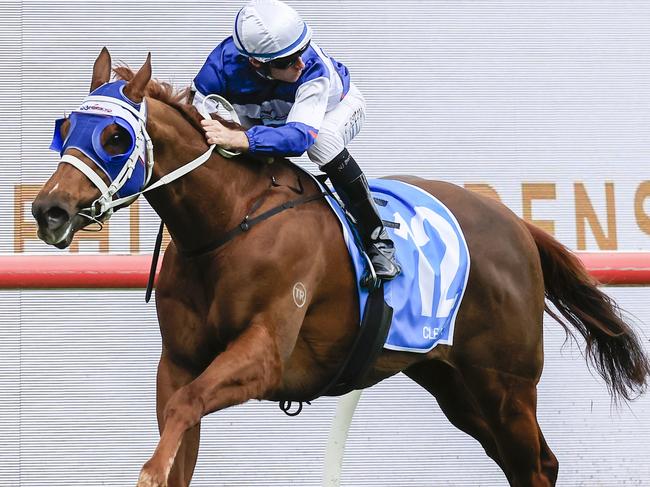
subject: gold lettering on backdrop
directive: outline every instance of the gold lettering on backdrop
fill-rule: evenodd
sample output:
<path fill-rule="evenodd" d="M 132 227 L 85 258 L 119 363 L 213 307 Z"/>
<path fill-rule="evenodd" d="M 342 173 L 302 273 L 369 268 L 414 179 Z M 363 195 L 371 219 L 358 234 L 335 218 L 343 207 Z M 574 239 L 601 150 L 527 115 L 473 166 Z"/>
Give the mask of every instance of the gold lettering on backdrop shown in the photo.
<path fill-rule="evenodd" d="M 140 207 L 139 200 L 135 200 L 129 207 L 130 212 L 129 215 L 129 248 L 131 253 L 139 253 L 140 249 L 140 224 L 139 220 L 140 212 Z"/>
<path fill-rule="evenodd" d="M 576 235 L 577 239 L 577 250 L 587 250 L 586 235 L 588 225 L 600 250 L 618 250 L 614 182 L 604 182 L 606 222 L 600 221 L 605 215 L 597 215 L 583 182 L 575 182 L 574 186 Z M 31 216 L 31 204 L 42 187 L 40 184 L 20 184 L 14 186 L 14 229 L 13 236 L 15 253 L 24 252 L 26 243 L 31 241 L 38 242 L 36 223 Z M 534 218 L 533 209 L 534 200 L 557 200 L 556 183 L 529 183 L 525 182 L 521 184 L 522 196 L 522 218 L 542 228 L 550 234 L 555 234 L 555 220 L 538 220 Z M 650 235 L 650 214 L 645 208 L 650 197 L 650 180 L 641 182 L 634 194 L 634 213 L 637 226 L 644 233 Z M 137 199 L 129 208 L 129 249 L 131 253 L 150 253 L 154 248 L 141 248 L 141 203 Z M 100 252 L 109 252 L 109 234 L 108 223 L 101 232 L 78 232 L 70 247 L 70 252 L 79 252 L 79 241 L 93 241 L 98 243 Z M 465 183 L 464 187 L 469 190 L 498 201 L 502 202 L 500 195 L 492 185 L 487 183 Z M 164 250 L 172 239 L 165 227 L 162 246 Z"/>
<path fill-rule="evenodd" d="M 574 183 L 575 206 L 577 250 L 586 250 L 586 227 L 585 222 L 589 224 L 590 228 L 600 250 L 616 250 L 618 246 L 617 242 L 616 217 L 614 191 L 614 183 L 610 182 L 605 182 L 606 215 L 607 233 L 605 233 L 591 202 L 583 183 Z"/>
<path fill-rule="evenodd" d="M 31 213 L 30 208 L 26 207 L 28 203 L 31 208 L 31 202 L 33 201 L 40 190 L 41 185 L 24 185 L 14 185 L 14 252 L 19 253 L 24 251 L 24 245 L 26 240 L 37 240 L 37 228 L 33 218 L 26 218 L 25 215 Z"/>
<path fill-rule="evenodd" d="M 551 235 L 555 235 L 555 222 L 552 220 L 535 220 L 532 215 L 532 204 L 533 200 L 556 200 L 556 187 L 554 183 L 522 183 L 522 198 L 523 218 L 527 221 L 541 228 Z"/>
<path fill-rule="evenodd" d="M 31 203 L 36 197 L 42 186 L 39 184 L 23 184 L 14 186 L 14 253 L 24 252 L 26 241 L 39 241 L 37 234 L 37 226 L 35 221 L 31 216 Z M 99 252 L 109 252 L 109 232 L 108 223 L 104 223 L 104 229 L 100 232 L 78 232 L 70 246 L 69 250 L 74 253 L 79 251 L 79 240 L 99 242 Z"/>
<path fill-rule="evenodd" d="M 495 200 L 501 202 L 501 199 L 497 191 L 490 185 L 486 183 L 465 183 L 464 188 Z"/>
<path fill-rule="evenodd" d="M 171 241 L 171 237 L 168 231 L 167 227 L 164 228 L 162 243 L 160 248 L 164 251 L 167 247 Z"/>
<path fill-rule="evenodd" d="M 646 199 L 650 198 L 650 181 L 644 181 L 639 186 L 635 194 L 634 207 L 635 216 L 638 227 L 646 234 L 650 234 L 650 215 L 644 211 L 644 204 Z"/>

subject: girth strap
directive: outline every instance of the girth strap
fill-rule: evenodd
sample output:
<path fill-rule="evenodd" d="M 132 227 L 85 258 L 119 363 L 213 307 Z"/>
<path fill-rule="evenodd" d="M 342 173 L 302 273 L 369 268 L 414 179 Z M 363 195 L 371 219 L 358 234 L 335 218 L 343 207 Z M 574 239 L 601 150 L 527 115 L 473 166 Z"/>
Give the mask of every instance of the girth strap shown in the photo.
<path fill-rule="evenodd" d="M 380 354 L 386 341 L 392 320 L 393 310 L 384 300 L 384 281 L 380 281 L 378 287 L 370 292 L 362 317 L 361 327 L 353 344 L 338 371 L 322 389 L 308 400 L 282 400 L 279 404 L 280 409 L 289 416 L 296 416 L 302 412 L 304 403 L 309 404 L 319 396 L 339 396 L 361 387 L 364 380 Z M 295 410 L 290 411 L 294 403 L 298 404 Z"/>

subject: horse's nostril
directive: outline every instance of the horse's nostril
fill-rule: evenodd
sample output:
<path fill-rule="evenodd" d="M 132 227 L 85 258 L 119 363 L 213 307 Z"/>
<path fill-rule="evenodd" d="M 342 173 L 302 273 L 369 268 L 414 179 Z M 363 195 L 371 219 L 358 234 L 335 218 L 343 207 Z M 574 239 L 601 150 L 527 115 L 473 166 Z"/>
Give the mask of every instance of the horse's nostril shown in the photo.
<path fill-rule="evenodd" d="M 60 227 L 68 221 L 69 217 L 67 212 L 61 208 L 57 207 L 52 207 L 44 213 L 45 225 L 51 230 L 55 230 Z"/>

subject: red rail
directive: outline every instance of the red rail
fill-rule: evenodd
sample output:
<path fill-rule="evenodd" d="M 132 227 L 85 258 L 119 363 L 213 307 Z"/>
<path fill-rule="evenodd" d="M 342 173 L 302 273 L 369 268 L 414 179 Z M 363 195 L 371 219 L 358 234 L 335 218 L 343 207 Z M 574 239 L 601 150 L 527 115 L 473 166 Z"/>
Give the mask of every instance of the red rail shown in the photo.
<path fill-rule="evenodd" d="M 650 252 L 577 252 L 577 254 L 583 262 L 591 275 L 604 285 L 646 285 L 650 284 Z"/>
<path fill-rule="evenodd" d="M 0 256 L 0 288 L 142 288 L 146 287 L 151 261 L 151 255 L 24 255 Z"/>
<path fill-rule="evenodd" d="M 0 288 L 134 288 L 144 288 L 147 282 L 151 260 L 151 255 L 12 255 L 0 256 Z M 650 285 L 650 252 L 583 252 L 577 254 L 594 277 L 605 285 Z"/>

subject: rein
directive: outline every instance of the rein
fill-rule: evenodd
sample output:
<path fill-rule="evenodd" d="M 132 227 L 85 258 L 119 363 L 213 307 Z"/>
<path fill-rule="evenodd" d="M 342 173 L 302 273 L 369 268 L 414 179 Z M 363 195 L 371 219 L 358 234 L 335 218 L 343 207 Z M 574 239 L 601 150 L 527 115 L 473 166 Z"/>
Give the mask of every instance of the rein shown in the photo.
<path fill-rule="evenodd" d="M 245 216 L 239 225 L 229 231 L 220 238 L 204 246 L 194 250 L 180 252 L 186 257 L 193 258 L 216 250 L 237 236 L 248 231 L 253 226 L 281 212 L 312 201 L 323 198 L 327 193 L 322 192 L 312 195 L 308 195 L 285 202 L 269 210 L 254 218 L 250 218 L 250 213 Z"/>

